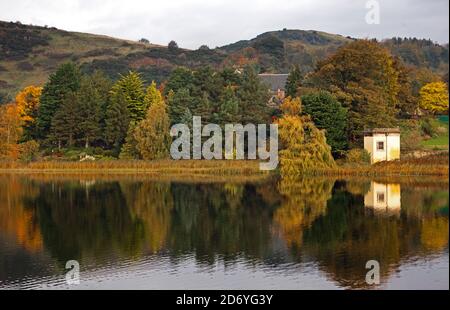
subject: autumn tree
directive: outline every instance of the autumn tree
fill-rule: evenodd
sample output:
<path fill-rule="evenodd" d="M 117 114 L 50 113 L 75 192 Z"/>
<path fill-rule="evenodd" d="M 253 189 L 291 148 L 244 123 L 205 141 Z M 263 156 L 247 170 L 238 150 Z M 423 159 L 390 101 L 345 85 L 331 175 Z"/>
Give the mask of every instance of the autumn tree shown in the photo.
<path fill-rule="evenodd" d="M 164 159 L 168 157 L 171 138 L 170 135 L 170 120 L 167 112 L 167 108 L 161 94 L 157 91 L 154 82 L 152 84 L 147 92 L 152 99 L 146 118 L 138 124 L 134 132 L 134 137 L 137 143 L 136 146 L 143 159 L 148 160 Z"/>
<path fill-rule="evenodd" d="M 443 82 L 436 82 L 430 83 L 425 85 L 420 91 L 420 107 L 425 110 L 429 111 L 433 113 L 442 113 L 448 111 L 449 103 L 448 89 L 446 84 Z"/>
<path fill-rule="evenodd" d="M 419 106 L 418 96 L 414 92 L 413 83 L 414 79 L 412 78 L 413 70 L 405 66 L 404 63 L 397 58 L 395 58 L 393 64 L 398 73 L 398 79 L 399 89 L 397 97 L 397 108 L 400 117 L 407 117 L 416 114 Z"/>
<path fill-rule="evenodd" d="M 136 123 L 131 121 L 129 127 L 125 140 L 125 142 L 122 147 L 119 157 L 122 159 L 138 159 L 142 158 L 142 157 L 137 147 L 138 143 L 135 135 L 137 126 L 143 121 Z M 146 106 L 151 107 L 155 103 L 162 101 L 163 99 L 161 92 L 157 88 L 154 80 L 148 88 L 145 95 L 144 100 Z"/>
<path fill-rule="evenodd" d="M 28 141 L 37 138 L 37 131 L 36 124 L 38 115 L 38 111 L 42 89 L 41 87 L 32 86 L 28 86 L 18 93 L 15 100 L 17 105 L 18 110 L 22 123 L 23 130 L 22 141 Z"/>
<path fill-rule="evenodd" d="M 283 113 L 282 118 L 278 120 L 279 130 L 279 135 L 282 147 L 280 153 L 281 175 L 284 177 L 292 177 L 303 174 L 315 169 L 320 169 L 334 167 L 335 163 L 331 153 L 331 148 L 326 142 L 325 133 L 321 130 L 317 129 L 309 116 L 301 115 L 302 109 L 300 98 L 291 99 L 289 96 L 280 107 Z"/>
<path fill-rule="evenodd" d="M 39 132 L 39 138 L 46 138 L 50 130 L 53 117 L 60 107 L 67 94 L 79 89 L 81 76 L 77 67 L 74 64 L 68 63 L 60 66 L 54 74 L 50 75 L 49 81 L 45 85 L 42 91 L 37 121 L 37 125 Z"/>
<path fill-rule="evenodd" d="M 357 40 L 342 47 L 334 54 L 326 59 L 319 62 L 314 72 L 310 74 L 306 80 L 306 85 L 328 91 L 334 95 L 343 106 L 348 109 L 348 138 L 353 145 L 360 144 L 365 127 L 390 127 L 396 125 L 396 117 L 399 98 L 399 73 L 395 65 L 395 61 L 391 54 L 377 42 L 365 40 Z"/>
<path fill-rule="evenodd" d="M 19 149 L 18 144 L 20 137 L 22 133 L 22 123 L 19 109 L 17 104 L 13 103 L 9 104 L 0 105 L 0 159 L 17 159 L 19 154 Z"/>
<path fill-rule="evenodd" d="M 35 160 L 39 153 L 40 146 L 38 142 L 34 140 L 29 140 L 18 145 L 19 153 L 19 159 L 23 161 L 29 162 L 30 161 Z"/>

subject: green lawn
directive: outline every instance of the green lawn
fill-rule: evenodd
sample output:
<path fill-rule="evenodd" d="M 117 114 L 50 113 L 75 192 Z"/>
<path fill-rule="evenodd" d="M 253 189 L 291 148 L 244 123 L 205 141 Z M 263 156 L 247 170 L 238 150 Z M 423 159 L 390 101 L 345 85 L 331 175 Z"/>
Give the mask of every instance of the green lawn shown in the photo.
<path fill-rule="evenodd" d="M 439 116 L 436 120 L 439 122 L 440 126 L 446 128 L 446 132 L 441 134 L 428 140 L 425 140 L 421 143 L 423 147 L 427 148 L 428 149 L 444 149 L 448 150 L 449 148 L 449 117 L 447 116 Z"/>

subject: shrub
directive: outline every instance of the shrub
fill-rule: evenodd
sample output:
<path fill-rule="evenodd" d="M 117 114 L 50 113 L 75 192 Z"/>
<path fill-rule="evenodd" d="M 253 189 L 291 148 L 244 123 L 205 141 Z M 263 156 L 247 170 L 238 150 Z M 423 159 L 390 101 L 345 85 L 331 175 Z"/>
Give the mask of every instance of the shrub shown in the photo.
<path fill-rule="evenodd" d="M 420 126 L 422 134 L 430 137 L 434 137 L 437 135 L 438 131 L 439 124 L 433 119 L 429 118 L 426 118 L 422 120 L 421 119 Z"/>
<path fill-rule="evenodd" d="M 39 143 L 33 140 L 31 140 L 24 143 L 20 144 L 19 145 L 19 159 L 23 161 L 28 161 L 26 162 L 32 161 L 36 159 L 39 153 Z"/>
<path fill-rule="evenodd" d="M 370 164 L 370 154 L 364 149 L 352 149 L 347 152 L 346 157 L 346 162 L 348 163 L 362 165 Z"/>
<path fill-rule="evenodd" d="M 421 129 L 420 122 L 416 120 L 406 120 L 401 122 L 400 126 L 401 130 L 401 148 L 402 152 L 406 152 L 413 151 L 421 149 L 421 143 L 423 139 Z"/>

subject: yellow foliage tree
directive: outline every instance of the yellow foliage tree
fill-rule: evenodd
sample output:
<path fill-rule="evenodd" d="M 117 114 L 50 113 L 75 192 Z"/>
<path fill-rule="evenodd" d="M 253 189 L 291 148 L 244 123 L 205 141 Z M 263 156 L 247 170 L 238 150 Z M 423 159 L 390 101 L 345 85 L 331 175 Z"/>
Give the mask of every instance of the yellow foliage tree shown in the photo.
<path fill-rule="evenodd" d="M 279 130 L 279 134 L 282 146 L 280 153 L 281 175 L 284 177 L 299 175 L 315 169 L 321 169 L 334 167 L 335 163 L 331 153 L 331 148 L 326 142 L 325 133 L 321 130 L 317 129 L 309 116 L 301 115 L 301 102 L 299 98 L 292 99 L 288 96 L 281 106 L 283 117 L 278 120 Z"/>
<path fill-rule="evenodd" d="M 18 142 L 22 134 L 21 121 L 18 108 L 16 104 L 9 104 L 0 106 L 0 159 L 17 159 L 19 152 Z"/>
<path fill-rule="evenodd" d="M 150 106 L 148 110 L 146 118 L 138 124 L 134 131 L 134 139 L 136 142 L 136 147 L 142 158 L 146 160 L 164 159 L 168 157 L 171 138 L 169 133 L 170 127 L 170 120 L 167 111 L 167 107 L 161 93 L 156 88 L 156 84 L 152 83 L 147 92 L 145 100 Z"/>
<path fill-rule="evenodd" d="M 18 112 L 21 119 L 24 130 L 24 139 L 28 140 L 34 138 L 36 133 L 35 127 L 36 123 L 36 119 L 38 114 L 38 110 L 40 102 L 40 98 L 42 91 L 41 87 L 32 86 L 28 86 L 18 93 L 15 100 L 17 105 Z"/>
<path fill-rule="evenodd" d="M 430 111 L 434 113 L 439 113 L 448 111 L 449 106 L 449 102 L 448 89 L 446 84 L 442 82 L 432 82 L 434 83 L 429 83 L 422 87 L 420 91 L 420 106 L 422 109 Z"/>

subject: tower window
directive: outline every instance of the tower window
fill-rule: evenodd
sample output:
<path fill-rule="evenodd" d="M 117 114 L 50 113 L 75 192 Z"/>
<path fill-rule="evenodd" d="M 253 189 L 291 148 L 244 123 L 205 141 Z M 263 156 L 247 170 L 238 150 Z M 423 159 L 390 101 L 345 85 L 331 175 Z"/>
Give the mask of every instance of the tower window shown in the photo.
<path fill-rule="evenodd" d="M 385 149 L 384 142 L 377 142 L 377 150 L 379 151 L 383 151 Z"/>
<path fill-rule="evenodd" d="M 380 203 L 384 203 L 385 201 L 385 194 L 381 192 L 378 192 L 377 195 L 377 202 Z"/>

